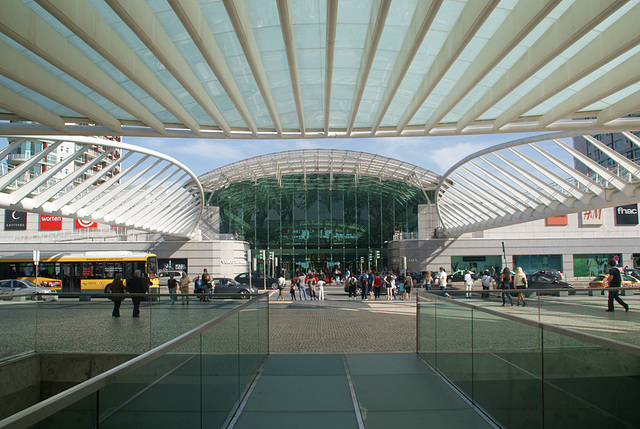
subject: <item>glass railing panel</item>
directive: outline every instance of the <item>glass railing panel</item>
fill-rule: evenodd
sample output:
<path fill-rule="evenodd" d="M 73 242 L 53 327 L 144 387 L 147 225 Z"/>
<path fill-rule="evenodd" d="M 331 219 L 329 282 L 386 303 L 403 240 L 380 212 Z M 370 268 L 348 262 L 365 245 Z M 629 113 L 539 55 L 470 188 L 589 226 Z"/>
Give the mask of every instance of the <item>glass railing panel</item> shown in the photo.
<path fill-rule="evenodd" d="M 453 303 L 446 300 L 438 300 L 435 305 L 436 321 L 436 369 L 459 388 L 471 396 L 472 389 L 472 312 L 470 308 Z"/>
<path fill-rule="evenodd" d="M 635 354 L 617 350 L 601 345 L 570 337 L 566 335 L 544 330 L 544 396 L 545 414 L 544 419 L 547 427 L 637 427 L 640 422 L 637 403 L 637 395 L 640 390 L 640 357 Z"/>
<path fill-rule="evenodd" d="M 86 396 L 69 406 L 32 426 L 30 428 L 39 429 L 81 429 L 97 427 L 98 417 L 98 392 Z"/>
<path fill-rule="evenodd" d="M 259 353 L 260 357 L 260 362 L 263 362 L 267 357 L 269 353 L 269 316 L 268 297 L 263 295 L 258 302 L 260 323 L 259 322 L 260 333 L 259 331 L 260 339 L 260 349 Z"/>
<path fill-rule="evenodd" d="M 417 351 L 428 363 L 435 367 L 436 363 L 436 301 L 433 295 L 420 292 L 417 295 Z"/>
<path fill-rule="evenodd" d="M 243 388 L 240 384 L 238 325 L 240 316 L 236 313 L 230 316 L 212 328 L 202 333 L 202 411 L 203 427 L 221 427 L 230 412 L 238 401 Z"/>
<path fill-rule="evenodd" d="M 477 309 L 473 310 L 473 401 L 506 427 L 542 427 L 542 367 L 540 331 L 538 327 L 529 325 Z"/>
<path fill-rule="evenodd" d="M 239 363 L 240 385 L 244 387 L 250 382 L 255 372 L 258 368 L 262 360 L 261 356 L 260 337 L 260 333 L 263 328 L 260 324 L 265 324 L 269 322 L 260 319 L 259 300 L 256 300 L 252 305 L 240 311 L 239 316 L 238 330 L 239 352 Z"/>
<path fill-rule="evenodd" d="M 0 332 L 0 361 L 28 353 L 34 353 L 36 346 L 37 320 L 37 313 L 39 309 L 39 303 L 28 301 L 19 301 L 15 300 L 10 301 L 6 300 L 0 301 L 0 320 L 2 320 L 2 328 Z"/>
<path fill-rule="evenodd" d="M 99 428 L 107 428 L 135 427 L 140 428 L 175 427 L 199 427 L 201 411 L 201 339 L 198 335 L 165 354 L 135 370 L 118 378 L 113 382 L 99 391 Z"/>

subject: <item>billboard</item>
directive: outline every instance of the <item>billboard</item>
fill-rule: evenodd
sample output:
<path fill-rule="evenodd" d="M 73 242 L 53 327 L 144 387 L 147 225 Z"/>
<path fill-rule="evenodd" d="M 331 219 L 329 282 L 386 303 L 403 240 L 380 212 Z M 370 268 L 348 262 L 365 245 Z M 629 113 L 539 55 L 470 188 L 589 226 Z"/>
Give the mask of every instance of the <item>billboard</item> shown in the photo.
<path fill-rule="evenodd" d="M 5 209 L 5 222 L 4 231 L 22 231 L 26 230 L 27 222 L 27 213 L 25 212 L 10 210 Z"/>
<path fill-rule="evenodd" d="M 615 217 L 616 221 L 616 225 L 638 225 L 638 204 L 629 204 L 631 205 L 620 206 L 614 208 Z"/>
<path fill-rule="evenodd" d="M 40 230 L 62 230 L 62 217 L 58 216 L 45 215 L 41 214 L 40 217 Z"/>
<path fill-rule="evenodd" d="M 97 229 L 97 223 L 92 221 L 87 221 L 76 219 L 75 222 L 75 228 L 78 229 Z"/>
<path fill-rule="evenodd" d="M 582 225 L 603 225 L 603 218 L 602 209 L 598 209 L 596 210 L 592 210 L 583 212 L 580 214 L 581 220 Z"/>
<path fill-rule="evenodd" d="M 561 216 L 557 216 L 551 217 L 546 219 L 546 225 L 549 226 L 564 226 L 568 225 L 568 215 L 559 215 Z"/>

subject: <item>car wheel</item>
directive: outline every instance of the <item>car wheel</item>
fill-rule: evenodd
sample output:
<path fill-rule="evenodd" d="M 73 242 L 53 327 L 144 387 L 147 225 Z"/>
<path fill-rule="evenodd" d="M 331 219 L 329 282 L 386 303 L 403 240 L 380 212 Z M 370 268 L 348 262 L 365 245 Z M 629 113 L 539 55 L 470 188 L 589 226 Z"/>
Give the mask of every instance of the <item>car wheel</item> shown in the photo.
<path fill-rule="evenodd" d="M 593 296 L 593 292 L 592 291 L 588 291 L 588 295 L 591 296 Z"/>
<path fill-rule="evenodd" d="M 272 290 L 276 290 L 278 288 L 278 284 L 279 283 L 275 282 L 271 284 L 271 288 Z"/>
<path fill-rule="evenodd" d="M 239 292 L 242 299 L 247 299 L 249 296 L 249 292 L 245 289 L 244 289 Z"/>

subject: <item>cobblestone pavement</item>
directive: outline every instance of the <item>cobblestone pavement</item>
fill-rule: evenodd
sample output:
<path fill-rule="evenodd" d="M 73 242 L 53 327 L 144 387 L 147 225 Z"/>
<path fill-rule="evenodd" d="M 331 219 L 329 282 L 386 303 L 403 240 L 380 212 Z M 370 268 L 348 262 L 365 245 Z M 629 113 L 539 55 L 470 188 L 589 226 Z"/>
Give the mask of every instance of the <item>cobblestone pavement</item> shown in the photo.
<path fill-rule="evenodd" d="M 288 289 L 284 294 L 285 301 L 276 301 L 277 292 L 270 293 L 269 303 L 270 353 L 363 353 L 416 352 L 416 306 L 415 297 L 410 301 L 393 300 L 387 301 L 386 296 L 379 300 L 361 301 L 359 297 L 356 301 L 349 301 L 341 286 L 330 285 L 325 287 L 326 300 L 322 301 L 291 301 Z"/>

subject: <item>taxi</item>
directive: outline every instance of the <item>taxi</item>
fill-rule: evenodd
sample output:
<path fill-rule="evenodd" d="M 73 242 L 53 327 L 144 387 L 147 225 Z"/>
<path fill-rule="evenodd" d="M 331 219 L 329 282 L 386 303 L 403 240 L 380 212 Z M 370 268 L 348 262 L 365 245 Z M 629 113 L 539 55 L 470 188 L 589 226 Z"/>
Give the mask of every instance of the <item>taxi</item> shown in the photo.
<path fill-rule="evenodd" d="M 621 274 L 621 278 L 622 282 L 621 287 L 624 288 L 629 288 L 636 289 L 636 292 L 640 291 L 640 280 L 628 275 Z M 595 277 L 589 284 L 589 288 L 605 288 L 609 286 L 604 282 L 608 278 L 608 274 L 600 274 Z M 621 290 L 619 295 L 625 295 L 625 291 Z M 593 291 L 589 291 L 589 296 L 593 296 Z M 604 290 L 602 290 L 600 294 L 604 294 Z"/>

